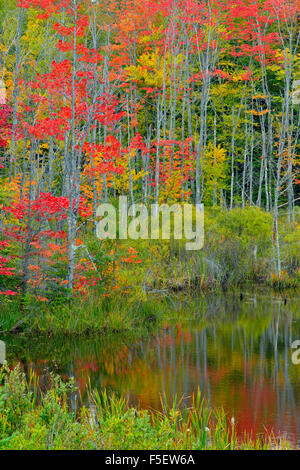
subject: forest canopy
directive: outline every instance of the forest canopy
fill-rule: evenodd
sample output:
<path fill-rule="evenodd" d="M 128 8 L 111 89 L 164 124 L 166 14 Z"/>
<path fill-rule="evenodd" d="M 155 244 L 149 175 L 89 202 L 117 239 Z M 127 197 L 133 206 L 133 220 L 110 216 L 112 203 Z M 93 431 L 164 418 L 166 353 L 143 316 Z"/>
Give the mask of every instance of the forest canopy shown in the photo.
<path fill-rule="evenodd" d="M 207 1 L 185 0 L 7 0 L 1 1 L 0 58 L 1 85 L 0 110 L 0 200 L 1 208 L 0 275 L 4 285 L 11 278 L 9 289 L 1 286 L 1 293 L 8 297 L 33 291 L 37 300 L 47 300 L 47 293 L 53 289 L 82 292 L 100 282 L 116 268 L 109 249 L 98 260 L 93 243 L 91 247 L 82 241 L 86 233 L 95 234 L 98 205 L 125 194 L 132 203 L 179 203 L 190 202 L 224 210 L 245 209 L 260 221 L 260 213 L 248 211 L 251 206 L 266 212 L 262 226 L 267 222 L 274 261 L 273 270 L 280 278 L 283 272 L 279 220 L 281 212 L 285 211 L 294 230 L 300 230 L 295 218 L 299 201 L 299 105 L 300 99 L 299 0 L 211 0 Z M 126 258 L 129 263 L 140 263 L 133 248 Z M 289 236 L 293 242 L 299 238 L 292 230 Z"/>

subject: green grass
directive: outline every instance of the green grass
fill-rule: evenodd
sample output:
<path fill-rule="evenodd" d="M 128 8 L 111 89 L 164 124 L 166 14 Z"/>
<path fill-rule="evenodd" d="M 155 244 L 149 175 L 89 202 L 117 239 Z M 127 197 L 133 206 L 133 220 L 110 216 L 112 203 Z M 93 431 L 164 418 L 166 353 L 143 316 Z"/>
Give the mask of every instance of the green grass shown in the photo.
<path fill-rule="evenodd" d="M 251 439 L 246 436 L 242 439 L 238 438 L 235 429 L 235 424 L 228 420 L 223 410 L 211 410 L 201 398 L 200 391 L 193 399 L 193 405 L 188 409 L 183 409 L 179 400 L 169 405 L 163 401 L 163 411 L 159 413 L 135 409 L 129 406 L 125 399 L 112 395 L 108 395 L 105 391 L 100 394 L 96 391 L 89 391 L 89 405 L 81 407 L 77 413 L 71 410 L 70 399 L 77 392 L 72 381 L 65 383 L 57 376 L 52 375 L 50 384 L 46 391 L 42 392 L 38 385 L 37 375 L 31 373 L 28 382 L 18 366 L 17 366 L 14 370 L 2 369 L 0 373 L 0 450 L 22 450 L 91 449 L 136 450 L 145 449 L 152 450 L 235 449 L 289 449 L 293 446 L 287 441 L 271 435 Z"/>
<path fill-rule="evenodd" d="M 102 244 L 90 232 L 86 233 L 84 243 L 97 259 L 101 259 L 104 278 L 107 267 L 107 259 L 103 254 L 113 251 L 116 257 L 113 262 L 119 266 L 113 274 L 109 271 L 103 284 L 90 289 L 85 297 L 80 296 L 72 300 L 57 292 L 47 293 L 48 303 L 36 301 L 34 292 L 27 294 L 26 299 L 0 297 L 0 331 L 4 332 L 29 330 L 49 334 L 60 333 L 69 335 L 78 334 L 95 334 L 105 331 L 134 331 L 141 333 L 166 318 L 166 313 L 170 314 L 170 306 L 166 305 L 164 299 L 169 298 L 179 291 L 196 296 L 224 289 L 245 286 L 263 285 L 277 290 L 296 289 L 300 287 L 300 235 L 299 224 L 300 216 L 298 211 L 295 223 L 290 223 L 283 215 L 280 224 L 280 240 L 282 271 L 280 277 L 276 270 L 276 265 L 272 243 L 273 233 L 273 221 L 271 215 L 257 208 L 248 207 L 243 210 L 238 208 L 226 212 L 220 208 L 209 208 L 205 214 L 205 245 L 201 251 L 185 251 L 185 240 L 174 241 L 160 240 L 109 240 Z M 137 252 L 138 264 L 124 262 L 132 246 Z M 4 279 L 5 288 L 10 288 L 9 279 Z M 157 301 L 158 295 L 162 300 Z M 157 309 L 158 304 L 162 307 Z"/>
<path fill-rule="evenodd" d="M 0 302 L 0 337 L 12 333 L 20 333 L 28 337 L 36 335 L 51 336 L 55 338 L 80 336 L 83 338 L 105 334 L 131 338 L 135 339 L 156 332 L 167 322 L 182 322 L 193 319 L 202 322 L 204 326 L 212 317 L 212 308 L 210 304 L 214 305 L 214 299 L 223 299 L 227 292 L 220 289 L 219 291 L 207 292 L 200 292 L 198 296 L 188 295 L 184 292 L 148 294 L 145 300 L 131 294 L 103 298 L 95 293 L 87 297 L 56 304 L 34 304 L 25 306 L 16 298 L 9 302 L 5 301 Z M 249 284 L 238 288 L 231 288 L 227 293 L 234 295 L 238 301 L 241 309 L 247 306 L 239 300 L 241 292 L 254 292 L 270 299 L 274 297 L 280 301 L 284 299 L 289 299 L 289 309 L 293 309 L 296 318 L 298 310 L 292 299 L 299 297 L 299 289 L 285 287 L 282 293 L 270 286 L 254 286 Z M 214 322 L 226 319 L 226 324 L 231 328 L 227 315 L 232 307 L 228 306 L 229 311 L 223 308 L 212 318 Z M 259 303 L 262 314 L 266 307 L 262 297 Z M 240 317 L 242 321 L 243 316 L 241 311 Z M 253 322 L 254 329 L 258 326 Z"/>
<path fill-rule="evenodd" d="M 276 250 L 274 246 L 273 219 L 271 214 L 255 207 L 235 208 L 230 211 L 225 211 L 220 207 L 205 208 L 205 234 L 204 247 L 199 251 L 186 251 L 185 246 L 186 240 L 121 240 L 107 242 L 110 250 L 113 245 L 120 260 L 128 254 L 127 250 L 133 247 L 138 253 L 138 258 L 142 261 L 139 265 L 122 263 L 120 269 L 121 284 L 130 290 L 130 295 L 140 297 L 146 292 L 150 292 L 154 290 L 205 292 L 214 291 L 221 287 L 230 287 L 248 283 L 257 283 L 283 290 L 287 288 L 296 288 L 300 286 L 300 211 L 296 212 L 296 222 L 289 222 L 286 215 L 281 215 L 279 225 L 281 268 L 280 276 L 277 270 Z M 85 242 L 87 246 L 92 242 L 88 233 Z"/>
<path fill-rule="evenodd" d="M 109 298 L 104 298 L 94 293 L 94 295 L 58 304 L 36 304 L 25 306 L 17 299 L 9 302 L 5 301 L 0 304 L 0 331 L 4 333 L 17 333 L 21 332 L 66 335 L 88 335 L 108 332 L 115 333 L 125 333 L 133 330 L 137 336 L 151 330 L 170 317 L 173 304 L 165 299 L 154 297 L 144 300 L 140 300 L 125 294 Z"/>

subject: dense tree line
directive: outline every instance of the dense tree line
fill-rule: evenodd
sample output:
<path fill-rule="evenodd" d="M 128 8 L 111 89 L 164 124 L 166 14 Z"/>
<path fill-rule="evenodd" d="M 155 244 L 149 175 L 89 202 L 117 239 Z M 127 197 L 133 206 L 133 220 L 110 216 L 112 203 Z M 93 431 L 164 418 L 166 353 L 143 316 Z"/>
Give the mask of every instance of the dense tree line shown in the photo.
<path fill-rule="evenodd" d="M 47 283 L 67 285 L 69 289 L 96 282 L 95 275 L 86 279 L 82 272 L 97 270 L 92 255 L 77 241 L 83 224 L 90 223 L 95 230 L 97 206 L 119 195 L 127 195 L 132 203 L 191 202 L 231 209 L 236 206 L 254 205 L 272 212 L 274 257 L 279 275 L 281 271 L 281 259 L 278 220 L 281 211 L 286 210 L 290 222 L 295 222 L 295 211 L 299 198 L 299 79 L 299 3 L 295 0 L 238 0 L 234 2 L 223 0 L 156 0 L 147 2 L 139 0 L 10 0 L 0 3 L 0 70 L 3 83 L 0 110 L 2 232 L 0 270 L 2 276 L 11 276 L 16 269 L 15 256 L 21 259 L 22 291 L 26 293 L 33 271 L 39 273 L 35 280 L 45 293 Z M 11 253 L 11 241 L 21 249 L 21 254 Z M 84 262 L 76 260 L 78 250 L 84 253 Z M 45 265 L 56 274 L 59 266 L 60 276 L 48 274 Z M 65 265 L 58 265 L 64 257 Z M 11 295 L 16 291 L 4 291 Z"/>

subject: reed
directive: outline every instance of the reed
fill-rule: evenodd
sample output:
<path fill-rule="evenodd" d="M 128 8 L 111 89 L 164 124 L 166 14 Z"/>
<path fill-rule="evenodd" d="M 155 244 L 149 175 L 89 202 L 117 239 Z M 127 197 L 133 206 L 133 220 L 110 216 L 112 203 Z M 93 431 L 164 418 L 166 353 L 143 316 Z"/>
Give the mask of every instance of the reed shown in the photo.
<path fill-rule="evenodd" d="M 47 388 L 43 390 L 35 373 L 31 372 L 27 381 L 19 366 L 11 370 L 2 367 L 0 376 L 0 449 L 16 449 L 39 450 L 71 449 L 156 450 L 194 450 L 225 449 L 229 450 L 246 449 L 289 449 L 294 448 L 291 443 L 277 436 L 269 434 L 252 438 L 245 434 L 242 438 L 237 434 L 234 420 L 229 418 L 222 409 L 211 409 L 204 400 L 199 389 L 192 399 L 192 404 L 186 409 L 183 399 L 176 397 L 169 405 L 163 396 L 161 412 L 132 408 L 125 399 L 107 391 L 89 390 L 87 403 L 81 403 L 80 409 L 76 411 L 69 405 L 76 390 L 73 380 L 65 383 L 59 377 L 52 374 Z"/>

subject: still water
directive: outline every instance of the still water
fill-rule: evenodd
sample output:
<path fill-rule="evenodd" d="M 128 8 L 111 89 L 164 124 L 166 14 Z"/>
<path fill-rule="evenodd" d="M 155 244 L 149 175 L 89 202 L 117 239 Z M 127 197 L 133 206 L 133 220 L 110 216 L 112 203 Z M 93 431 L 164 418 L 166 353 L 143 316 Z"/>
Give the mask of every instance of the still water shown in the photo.
<path fill-rule="evenodd" d="M 291 343 L 300 338 L 300 302 L 296 293 L 290 293 L 286 298 L 270 293 L 249 292 L 241 296 L 233 293 L 197 299 L 173 300 L 174 308 L 181 312 L 178 320 L 167 323 L 155 334 L 138 341 L 126 341 L 119 336 L 102 337 L 83 339 L 62 339 L 5 337 L 8 363 L 20 362 L 26 372 L 32 367 L 40 375 L 40 384 L 47 383 L 49 369 L 58 372 L 65 378 L 74 376 L 82 397 L 86 398 L 86 389 L 90 380 L 92 388 L 112 390 L 127 398 L 132 405 L 160 410 L 160 397 L 163 393 L 170 402 L 176 396 L 185 396 L 184 405 L 188 406 L 192 394 L 199 388 L 207 401 L 214 407 L 223 407 L 230 417 L 234 416 L 239 434 L 246 432 L 254 434 L 269 431 L 279 432 L 295 443 L 300 443 L 300 365 L 293 364 Z"/>

